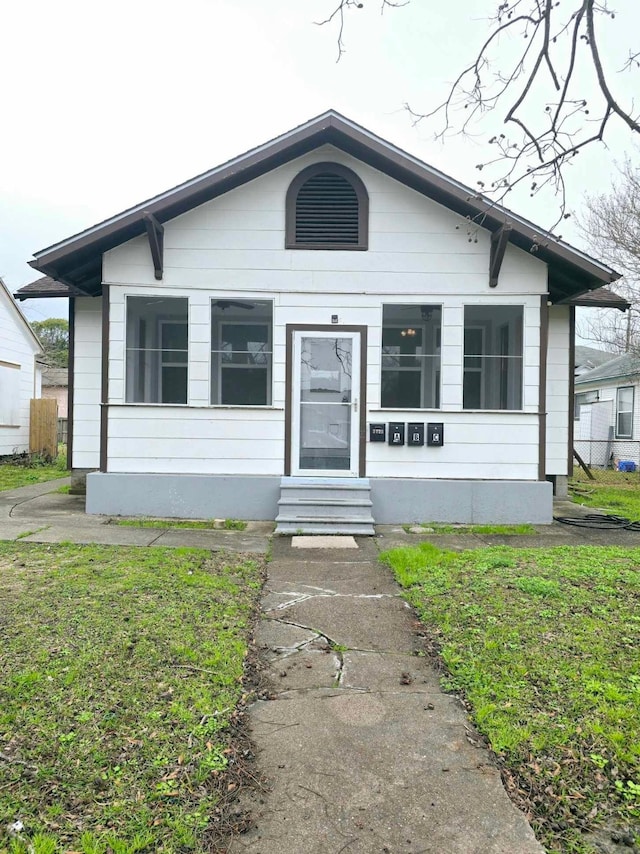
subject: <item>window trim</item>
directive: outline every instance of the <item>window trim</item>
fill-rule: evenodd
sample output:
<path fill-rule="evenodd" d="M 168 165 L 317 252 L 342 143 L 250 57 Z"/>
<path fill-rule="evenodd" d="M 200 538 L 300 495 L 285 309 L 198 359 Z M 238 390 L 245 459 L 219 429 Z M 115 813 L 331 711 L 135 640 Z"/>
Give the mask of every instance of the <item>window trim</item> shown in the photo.
<path fill-rule="evenodd" d="M 634 407 L 635 403 L 635 389 L 633 385 L 616 387 L 616 405 L 615 428 L 615 439 L 623 439 L 632 440 L 633 434 Z M 623 434 L 619 432 L 619 420 L 620 414 L 625 414 L 630 413 L 631 417 L 630 432 L 627 434 Z M 631 390 L 631 409 L 620 410 L 620 392 L 628 390 Z"/>
<path fill-rule="evenodd" d="M 285 203 L 285 249 L 304 250 L 325 250 L 364 251 L 368 250 L 369 199 L 365 185 L 356 173 L 341 164 L 330 162 L 319 162 L 311 165 L 302 170 L 291 182 L 287 191 Z M 300 243 L 296 241 L 296 207 L 299 190 L 308 180 L 321 172 L 331 172 L 342 177 L 350 183 L 356 194 L 358 202 L 358 242 L 349 244 L 335 243 L 318 244 Z"/>
<path fill-rule="evenodd" d="M 473 325 L 467 326 L 466 315 L 467 309 L 491 307 L 488 303 L 474 303 L 464 303 L 463 310 L 462 365 L 462 388 L 463 392 L 462 407 L 462 412 L 476 412 L 515 413 L 525 411 L 525 384 L 524 380 L 526 341 L 526 307 L 523 303 L 515 302 L 502 302 L 496 305 L 501 308 L 516 308 L 520 310 L 521 330 L 521 346 L 519 355 L 507 355 L 499 353 L 488 355 L 484 352 L 486 345 L 487 330 L 491 324 L 474 321 Z M 516 408 L 486 408 L 488 370 L 487 366 L 491 363 L 485 362 L 487 358 L 499 360 L 503 363 L 505 359 L 513 359 L 520 362 L 520 406 Z M 467 371 L 480 372 L 481 381 L 482 408 L 469 408 L 464 406 L 464 378 Z M 483 352 L 479 354 L 467 354 L 465 348 L 465 332 L 467 328 L 472 329 L 483 328 Z M 478 369 L 466 369 L 465 364 L 466 358 L 481 358 L 481 364 Z M 496 332 L 506 324 L 500 324 L 495 326 Z"/>
<path fill-rule="evenodd" d="M 124 392 L 123 405 L 130 406 L 172 406 L 189 407 L 190 358 L 189 360 L 191 334 L 189 317 L 190 301 L 188 296 L 170 296 L 150 294 L 132 293 L 125 294 L 124 351 Z M 163 363 L 163 350 L 162 346 L 154 347 L 132 348 L 128 346 L 128 331 L 130 304 L 130 299 L 159 299 L 167 301 L 180 300 L 186 302 L 186 320 L 177 320 L 171 315 L 160 315 L 153 319 L 159 338 L 160 345 L 163 326 L 167 323 L 175 323 L 186 326 L 187 334 L 186 364 Z M 186 388 L 185 401 L 181 403 L 171 403 L 160 400 L 155 401 L 145 400 L 128 400 L 130 387 L 133 386 L 134 394 L 138 391 L 136 379 L 140 365 L 134 364 L 131 377 L 129 373 L 129 355 L 134 353 L 147 352 L 155 351 L 159 352 L 157 388 L 160 399 L 163 385 L 162 372 L 163 367 L 186 367 Z M 148 321 L 149 317 L 145 315 L 137 318 L 145 320 L 145 340 L 149 326 Z M 145 376 L 145 385 L 148 380 Z"/>
<path fill-rule="evenodd" d="M 229 320 L 221 316 L 213 317 L 213 304 L 220 298 L 211 296 L 209 303 L 209 327 L 210 331 L 209 346 L 209 401 L 208 408 L 229 409 L 253 409 L 260 410 L 281 408 L 273 405 L 273 377 L 274 299 L 264 299 L 241 296 L 237 301 L 252 302 L 262 302 L 270 304 L 270 320 L 247 320 L 239 319 Z M 240 325 L 267 326 L 268 363 L 265 367 L 267 374 L 266 386 L 268 403 L 262 404 L 230 404 L 213 401 L 214 383 L 214 367 L 218 397 L 221 393 L 222 349 L 213 349 L 213 325 L 214 321 L 216 325 L 218 344 L 221 340 L 222 325 Z M 232 369 L 242 369 L 249 366 L 237 365 L 226 365 Z M 219 356 L 216 364 L 216 356 Z"/>
<path fill-rule="evenodd" d="M 384 302 L 382 306 L 380 356 L 380 411 L 405 411 L 409 412 L 430 411 L 441 411 L 442 344 L 442 321 L 443 305 L 439 303 L 429 303 L 429 308 L 440 309 L 440 324 L 435 329 L 433 352 L 424 352 L 419 356 L 414 357 L 420 360 L 419 366 L 403 367 L 399 365 L 393 368 L 384 368 L 384 357 L 391 354 L 384 354 L 384 330 L 389 329 L 403 329 L 408 323 L 396 321 L 384 324 L 384 308 L 397 306 L 421 308 L 423 304 Z M 384 406 L 382 402 L 382 389 L 385 370 L 403 372 L 420 372 L 420 405 L 416 407 Z M 435 406 L 429 406 L 425 404 L 425 382 L 428 370 L 434 387 Z M 428 322 L 411 323 L 411 327 L 421 328 L 422 340 L 422 349 L 425 350 L 426 346 Z"/>

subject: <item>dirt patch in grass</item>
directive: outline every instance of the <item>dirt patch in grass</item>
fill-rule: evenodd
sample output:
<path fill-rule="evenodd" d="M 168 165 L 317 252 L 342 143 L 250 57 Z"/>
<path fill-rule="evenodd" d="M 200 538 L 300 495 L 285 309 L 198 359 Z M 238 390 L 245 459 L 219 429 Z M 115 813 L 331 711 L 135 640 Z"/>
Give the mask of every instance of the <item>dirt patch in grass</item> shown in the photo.
<path fill-rule="evenodd" d="M 251 748 L 245 732 L 243 709 L 247 688 L 245 680 L 251 648 L 250 636 L 265 568 L 260 557 L 178 549 L 0 543 L 0 586 L 3 591 L 0 670 L 0 852 L 44 854 L 73 851 L 85 854 L 133 854 L 139 852 L 200 852 L 215 850 L 226 833 L 243 829 L 248 819 L 233 806 L 236 794 L 251 773 Z"/>
<path fill-rule="evenodd" d="M 444 686 L 462 696 L 475 723 L 501 761 L 506 788 L 527 813 L 540 840 L 553 852 L 594 852 L 583 834 L 599 826 L 635 827 L 636 835 L 640 828 L 640 676 L 637 653 L 640 643 L 640 549 L 565 547 L 549 549 L 490 548 L 458 553 L 441 551 L 429 543 L 416 548 L 395 549 L 382 555 L 406 590 L 406 597 L 416 608 L 424 625 L 426 646 L 442 667 Z"/>

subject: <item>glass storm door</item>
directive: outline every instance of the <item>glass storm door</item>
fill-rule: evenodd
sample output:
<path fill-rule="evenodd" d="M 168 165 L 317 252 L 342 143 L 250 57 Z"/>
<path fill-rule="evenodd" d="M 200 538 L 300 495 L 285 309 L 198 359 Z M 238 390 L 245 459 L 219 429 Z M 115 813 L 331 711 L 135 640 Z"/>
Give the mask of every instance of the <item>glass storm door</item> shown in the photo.
<path fill-rule="evenodd" d="M 359 456 L 360 332 L 341 332 L 316 331 L 295 331 L 293 342 L 292 456 L 291 475 L 321 475 L 350 477 L 358 475 Z"/>

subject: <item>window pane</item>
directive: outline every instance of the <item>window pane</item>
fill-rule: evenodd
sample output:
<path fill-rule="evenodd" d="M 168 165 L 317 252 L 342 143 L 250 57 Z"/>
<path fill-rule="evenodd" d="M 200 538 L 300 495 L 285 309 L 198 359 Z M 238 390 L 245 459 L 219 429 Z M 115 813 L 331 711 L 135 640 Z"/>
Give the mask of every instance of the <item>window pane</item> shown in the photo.
<path fill-rule="evenodd" d="M 411 409 L 439 407 L 441 319 L 441 307 L 436 305 L 391 304 L 383 306 L 381 407 Z"/>
<path fill-rule="evenodd" d="M 212 300 L 211 311 L 212 370 L 211 375 L 211 403 L 226 405 L 271 405 L 271 372 L 272 302 L 230 298 L 230 300 Z"/>
<path fill-rule="evenodd" d="M 132 403 L 163 403 L 186 404 L 188 383 L 188 302 L 187 298 L 135 297 L 126 298 L 126 401 Z"/>
<path fill-rule="evenodd" d="M 221 374 L 221 398 L 220 403 L 230 405 L 245 405 L 249 402 L 254 405 L 265 405 L 267 401 L 267 370 L 258 368 L 249 368 L 241 370 L 223 368 Z"/>
<path fill-rule="evenodd" d="M 633 430 L 633 417 L 634 391 L 632 387 L 624 387 L 617 389 L 617 401 L 616 436 L 619 438 L 631 438 Z"/>
<path fill-rule="evenodd" d="M 475 409 L 518 410 L 522 408 L 523 342 L 523 306 L 465 306 L 463 402 L 463 409 Z"/>
<path fill-rule="evenodd" d="M 418 371 L 404 372 L 383 370 L 382 381 L 381 402 L 383 407 L 396 408 L 420 408 L 421 404 L 421 373 Z"/>

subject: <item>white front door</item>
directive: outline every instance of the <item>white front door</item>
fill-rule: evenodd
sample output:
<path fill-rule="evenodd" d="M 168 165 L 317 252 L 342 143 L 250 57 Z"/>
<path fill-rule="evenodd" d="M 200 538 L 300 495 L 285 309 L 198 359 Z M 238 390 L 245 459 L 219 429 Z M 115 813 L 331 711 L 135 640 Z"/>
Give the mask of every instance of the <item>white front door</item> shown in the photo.
<path fill-rule="evenodd" d="M 360 332 L 334 330 L 336 331 L 294 331 L 293 336 L 291 474 L 301 476 L 319 475 L 357 477 L 359 472 Z"/>

